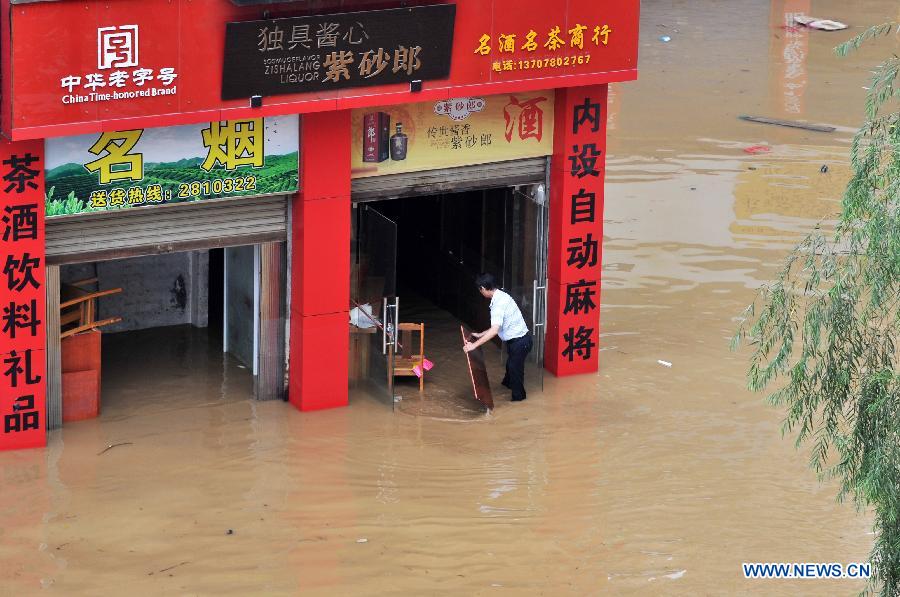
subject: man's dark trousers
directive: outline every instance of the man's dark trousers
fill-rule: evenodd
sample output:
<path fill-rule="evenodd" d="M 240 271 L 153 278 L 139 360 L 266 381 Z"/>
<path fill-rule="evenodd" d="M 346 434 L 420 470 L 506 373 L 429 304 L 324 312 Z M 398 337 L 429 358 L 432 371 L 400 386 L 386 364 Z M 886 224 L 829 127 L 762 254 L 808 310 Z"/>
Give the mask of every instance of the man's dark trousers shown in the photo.
<path fill-rule="evenodd" d="M 533 347 L 533 340 L 531 332 L 519 338 L 513 339 L 506 342 L 508 356 L 506 366 L 506 374 L 502 383 L 512 390 L 512 401 L 520 401 L 526 399 L 526 393 L 524 385 L 525 363 L 526 359 Z"/>

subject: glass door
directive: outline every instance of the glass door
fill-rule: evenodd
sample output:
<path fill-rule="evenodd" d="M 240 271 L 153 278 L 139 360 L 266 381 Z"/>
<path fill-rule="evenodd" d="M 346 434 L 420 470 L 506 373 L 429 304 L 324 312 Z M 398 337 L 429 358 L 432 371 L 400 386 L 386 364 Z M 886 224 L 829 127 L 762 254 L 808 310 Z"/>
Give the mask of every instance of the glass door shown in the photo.
<path fill-rule="evenodd" d="M 506 263 L 504 285 L 520 307 L 524 318 L 533 335 L 533 348 L 526 363 L 526 390 L 531 391 L 543 391 L 544 373 L 544 351 L 546 331 L 547 264 L 549 213 L 544 184 L 511 190 L 510 206 L 507 217 L 507 230 Z"/>
<path fill-rule="evenodd" d="M 351 348 L 351 385 L 393 407 L 395 403 L 394 385 L 394 370 L 395 354 L 398 347 L 396 330 L 399 317 L 399 299 L 396 294 L 397 244 L 397 224 L 378 211 L 363 204 L 354 208 L 352 243 L 350 326 Z"/>
<path fill-rule="evenodd" d="M 544 373 L 544 359 L 547 329 L 548 264 L 549 232 L 549 207 L 548 184 L 532 186 L 530 198 L 536 212 L 535 223 L 535 232 L 537 239 L 537 248 L 535 252 L 535 274 L 533 282 L 533 328 L 535 337 L 534 342 L 533 358 L 537 369 L 541 387 L 543 391 Z"/>

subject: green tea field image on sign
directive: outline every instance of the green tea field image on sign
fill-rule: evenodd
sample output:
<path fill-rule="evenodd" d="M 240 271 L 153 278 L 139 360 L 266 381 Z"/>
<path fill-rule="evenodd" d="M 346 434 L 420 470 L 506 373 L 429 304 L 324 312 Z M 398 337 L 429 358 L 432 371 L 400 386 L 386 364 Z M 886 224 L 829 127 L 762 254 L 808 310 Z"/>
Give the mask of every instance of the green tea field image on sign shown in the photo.
<path fill-rule="evenodd" d="M 217 122 L 164 128 L 120 131 L 51 139 L 46 140 L 46 212 L 49 217 L 230 197 L 295 193 L 299 187 L 298 167 L 299 123 L 297 115 Z"/>

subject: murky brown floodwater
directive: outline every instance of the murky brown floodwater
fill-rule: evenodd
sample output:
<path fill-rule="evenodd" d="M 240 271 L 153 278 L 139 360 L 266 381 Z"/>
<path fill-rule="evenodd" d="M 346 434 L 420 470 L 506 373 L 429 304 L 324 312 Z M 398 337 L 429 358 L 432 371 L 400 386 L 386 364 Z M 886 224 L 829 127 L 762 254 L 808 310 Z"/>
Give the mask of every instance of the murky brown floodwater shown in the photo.
<path fill-rule="evenodd" d="M 835 210 L 848 172 L 847 142 L 861 118 L 862 85 L 879 52 L 873 49 L 839 62 L 830 51 L 845 33 L 804 32 L 794 39 L 776 27 L 791 9 L 864 26 L 900 16 L 895 0 L 703 2 L 645 1 L 640 83 L 615 85 L 609 153 L 601 373 L 590 377 L 546 381 L 546 391 L 514 406 L 498 391 L 498 409 L 487 418 L 449 389 L 430 388 L 424 401 L 409 384 L 395 413 L 375 400 L 356 396 L 352 408 L 303 415 L 280 403 L 247 402 L 248 372 L 223 359 L 192 333 L 169 346 L 147 340 L 145 348 L 106 365 L 104 417 L 54 433 L 48 450 L 0 454 L 0 594 L 111 594 L 404 594 L 671 594 L 850 595 L 862 587 L 851 581 L 745 581 L 739 566 L 744 561 L 865 561 L 872 540 L 868 518 L 834 502 L 835 487 L 821 487 L 779 428 L 781 415 L 744 390 L 744 357 L 726 350 L 738 314 L 799 234 Z M 836 134 L 820 134 L 740 122 L 740 112 L 836 124 Z M 452 360 L 455 337 L 431 338 L 429 354 Z M 769 156 L 748 156 L 742 148 L 762 144 L 773 146 Z M 456 376 L 438 367 L 433 382 Z M 131 442 L 99 454 L 108 444 Z M 159 370 L 182 362 L 161 378 Z"/>

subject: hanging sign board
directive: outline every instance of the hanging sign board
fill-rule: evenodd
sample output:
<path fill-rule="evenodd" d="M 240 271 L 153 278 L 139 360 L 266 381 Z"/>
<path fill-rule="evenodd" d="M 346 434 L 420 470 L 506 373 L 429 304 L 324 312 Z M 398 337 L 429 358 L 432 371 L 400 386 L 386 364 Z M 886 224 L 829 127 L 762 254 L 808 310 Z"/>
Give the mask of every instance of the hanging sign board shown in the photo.
<path fill-rule="evenodd" d="M 227 23 L 222 86 L 222 100 L 339 89 L 441 79 L 449 77 L 456 9 L 454 4 L 421 7 L 231 23 Z"/>
<path fill-rule="evenodd" d="M 554 92 L 544 91 L 481 97 L 470 97 L 395 106 L 354 110 L 352 114 L 353 148 L 352 176 L 356 178 L 413 172 L 545 156 L 552 154 L 554 127 Z"/>
<path fill-rule="evenodd" d="M 261 116 L 309 113 L 600 84 L 636 79 L 640 0 L 601 2 L 594 0 L 428 0 L 427 6 L 385 8 L 401 2 L 358 0 L 352 14 L 323 15 L 322 4 L 345 8 L 351 2 L 316 1 L 239 6 L 227 0 L 114 0 L 65 1 L 16 4 L 1 35 L 4 49 L 0 77 L 4 85 L 0 100 L 0 127 L 7 138 L 22 139 L 78 135 L 93 132 L 167 126 Z M 263 95 L 259 114 L 249 98 Z M 263 17 L 268 8 L 276 18 Z M 410 82 L 422 80 L 421 90 Z"/>
<path fill-rule="evenodd" d="M 44 150 L 42 141 L 14 142 L 0 141 L 0 247 L 3 251 L 2 302 L 0 306 L 0 402 L 0 450 L 46 446 L 46 295 L 45 224 L 41 199 L 44 189 L 43 178 Z"/>
<path fill-rule="evenodd" d="M 228 197 L 293 193 L 298 189 L 298 161 L 299 125 L 297 116 L 282 116 L 149 129 L 142 129 L 48 139 L 46 143 L 46 208 L 48 217 Z"/>

